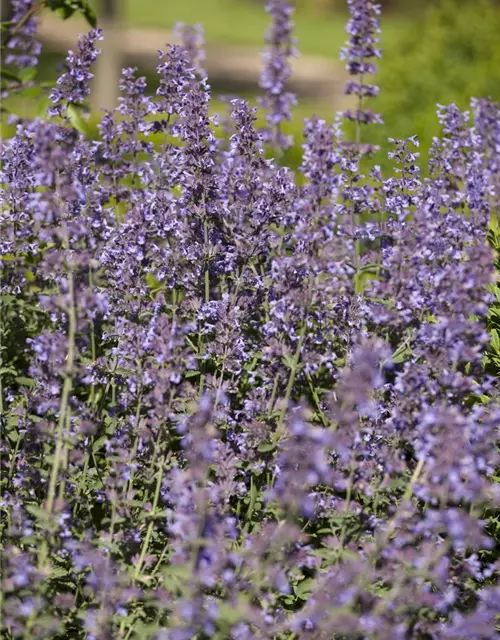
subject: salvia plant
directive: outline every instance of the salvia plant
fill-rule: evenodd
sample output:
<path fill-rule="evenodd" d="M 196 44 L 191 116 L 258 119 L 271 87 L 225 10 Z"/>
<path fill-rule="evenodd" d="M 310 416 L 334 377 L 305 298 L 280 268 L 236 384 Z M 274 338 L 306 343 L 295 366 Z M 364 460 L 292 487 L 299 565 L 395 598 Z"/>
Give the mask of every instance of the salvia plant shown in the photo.
<path fill-rule="evenodd" d="M 80 38 L 50 96 L 50 109 L 35 119 L 14 118 L 15 134 L 1 143 L 1 385 L 2 638 L 205 640 L 483 639 L 497 638 L 500 609 L 500 501 L 498 435 L 500 423 L 500 296 L 494 268 L 500 246 L 500 106 L 484 99 L 473 100 L 467 113 L 451 105 L 437 107 L 442 134 L 433 141 L 427 179 L 420 176 L 416 137 L 391 141 L 392 176 L 370 165 L 370 127 L 382 120 L 369 106 L 378 91 L 373 78 L 379 56 L 379 6 L 368 0 L 349 0 L 348 40 L 342 54 L 347 66 L 352 107 L 329 122 L 313 117 L 305 121 L 302 163 L 297 173 L 283 165 L 287 124 L 295 98 L 287 91 L 290 57 L 295 54 L 291 6 L 283 0 L 269 0 L 270 23 L 261 82 L 263 119 L 245 100 L 233 99 L 222 127 L 210 113 L 211 89 L 204 71 L 201 29 L 180 28 L 181 44 L 167 45 L 158 57 L 158 88 L 152 97 L 134 69 L 123 69 L 118 107 L 102 114 L 97 140 L 87 135 L 84 110 L 101 34 L 97 29 Z M 32 17 L 17 25 L 9 63 L 34 66 L 39 49 Z M 30 10 L 28 0 L 15 0 L 17 13 Z"/>

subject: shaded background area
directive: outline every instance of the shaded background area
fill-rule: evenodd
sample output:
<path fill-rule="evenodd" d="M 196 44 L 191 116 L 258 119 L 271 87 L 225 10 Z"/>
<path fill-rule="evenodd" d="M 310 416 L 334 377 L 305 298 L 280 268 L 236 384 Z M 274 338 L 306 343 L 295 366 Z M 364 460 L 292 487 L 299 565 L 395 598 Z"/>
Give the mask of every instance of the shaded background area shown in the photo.
<path fill-rule="evenodd" d="M 384 0 L 383 5 L 381 45 L 384 53 L 377 81 L 381 88 L 380 97 L 372 101 L 372 108 L 382 114 L 385 124 L 380 127 L 370 127 L 369 140 L 386 147 L 387 137 L 407 137 L 415 133 L 419 135 L 424 153 L 439 129 L 435 113 L 437 103 L 455 102 L 462 108 L 467 108 L 471 96 L 500 97 L 500 0 Z M 116 103 L 119 71 L 122 66 L 138 66 L 140 73 L 146 75 L 151 92 L 156 88 L 154 69 L 158 49 L 172 39 L 172 31 L 176 22 L 203 24 L 207 42 L 207 69 L 214 96 L 213 110 L 224 109 L 218 95 L 242 95 L 253 102 L 259 91 L 260 54 L 269 18 L 264 9 L 265 0 L 92 0 L 105 35 L 94 85 L 93 103 L 96 119 L 99 106 L 111 107 Z M 346 38 L 344 28 L 348 17 L 345 0 L 296 0 L 295 23 L 301 57 L 295 61 L 291 88 L 298 93 L 300 99 L 289 128 L 300 145 L 303 118 L 314 114 L 331 119 L 336 111 L 347 106 L 343 91 L 345 72 L 338 53 Z M 87 30 L 87 25 L 75 18 L 64 22 L 51 13 L 42 16 L 40 34 L 45 46 L 40 68 L 40 80 L 55 81 L 68 48 L 73 47 L 78 33 Z M 27 115 L 31 115 L 35 105 L 26 100 L 18 107 Z M 384 151 L 378 161 L 385 164 Z"/>

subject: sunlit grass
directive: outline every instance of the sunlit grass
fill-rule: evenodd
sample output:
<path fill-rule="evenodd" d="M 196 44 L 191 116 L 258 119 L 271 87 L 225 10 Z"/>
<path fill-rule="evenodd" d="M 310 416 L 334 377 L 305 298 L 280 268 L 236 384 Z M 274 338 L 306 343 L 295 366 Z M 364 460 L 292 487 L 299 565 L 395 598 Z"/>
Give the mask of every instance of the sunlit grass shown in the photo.
<path fill-rule="evenodd" d="M 127 25 L 139 28 L 171 29 L 177 21 L 189 24 L 201 23 L 204 27 L 207 40 L 215 44 L 227 44 L 262 47 L 264 34 L 270 19 L 264 9 L 265 2 L 254 0 L 120 0 L 119 4 L 123 13 L 123 19 Z M 295 14 L 296 34 L 299 40 L 299 47 L 302 53 L 337 58 L 346 37 L 344 28 L 347 15 L 345 11 L 333 11 L 323 15 L 304 8 L 298 8 Z M 384 17 L 382 43 L 387 42 L 397 37 L 400 24 L 408 18 L 404 15 L 390 14 Z M 96 6 L 99 14 L 97 1 Z"/>

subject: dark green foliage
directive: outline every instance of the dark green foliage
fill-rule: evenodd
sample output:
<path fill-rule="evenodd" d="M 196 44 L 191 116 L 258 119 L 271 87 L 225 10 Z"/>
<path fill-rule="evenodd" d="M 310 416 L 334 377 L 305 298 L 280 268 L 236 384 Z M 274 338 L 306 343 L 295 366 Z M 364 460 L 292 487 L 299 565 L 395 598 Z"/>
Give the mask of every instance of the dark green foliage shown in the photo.
<path fill-rule="evenodd" d="M 498 100 L 500 93 L 500 6 L 491 0 L 476 0 L 472 2 L 462 2 L 458 0 L 443 0 L 438 3 L 433 3 L 421 17 L 406 23 L 400 38 L 391 40 L 384 49 L 384 57 L 381 63 L 379 82 L 381 90 L 377 106 L 385 121 L 384 131 L 373 131 L 373 137 L 378 136 L 377 142 L 384 145 L 387 137 L 404 138 L 414 134 L 418 135 L 424 153 L 428 150 L 433 136 L 438 135 L 439 129 L 436 117 L 436 104 L 448 104 L 452 102 L 465 109 L 473 96 L 483 96 Z"/>
<path fill-rule="evenodd" d="M 47 8 L 57 13 L 64 19 L 67 19 L 71 17 L 75 14 L 79 14 L 83 16 L 91 27 L 96 27 L 97 23 L 97 18 L 91 4 L 88 0 L 45 0 Z"/>

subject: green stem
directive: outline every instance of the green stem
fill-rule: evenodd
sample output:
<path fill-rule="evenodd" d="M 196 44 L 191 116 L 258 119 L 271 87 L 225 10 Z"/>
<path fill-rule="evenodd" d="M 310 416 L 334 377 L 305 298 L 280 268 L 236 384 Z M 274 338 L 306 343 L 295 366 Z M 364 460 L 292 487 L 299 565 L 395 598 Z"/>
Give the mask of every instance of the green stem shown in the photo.
<path fill-rule="evenodd" d="M 95 363 L 96 359 L 96 348 L 95 327 L 94 322 L 92 318 L 90 318 L 90 327 L 91 329 L 90 334 L 91 356 L 92 363 Z M 90 392 L 90 401 L 92 405 L 95 403 L 95 385 L 92 381 Z M 92 267 L 89 266 L 89 286 L 91 293 L 93 288 Z"/>
<path fill-rule="evenodd" d="M 205 289 L 205 302 L 208 302 L 210 299 L 210 292 L 209 269 L 209 262 L 208 258 L 209 248 L 209 238 L 208 221 L 205 214 L 204 227 L 204 238 L 206 255 L 205 260 L 205 271 L 204 275 Z"/>
<path fill-rule="evenodd" d="M 361 159 L 361 125 L 358 117 L 356 121 L 356 146 L 358 157 L 358 163 Z M 355 239 L 355 267 L 357 272 L 359 268 L 361 252 L 361 243 L 359 239 Z M 353 228 L 354 232 L 355 232 L 359 223 L 359 215 L 353 212 Z M 358 99 L 358 115 L 362 111 L 364 104 L 363 96 L 359 94 Z M 364 80 L 364 76 L 362 74 L 360 77 L 360 84 L 362 85 Z"/>
<path fill-rule="evenodd" d="M 152 572 L 151 573 L 151 577 L 152 577 L 156 574 L 160 567 L 167 552 L 169 545 L 168 541 L 164 546 L 164 547 L 156 564 Z"/>
<path fill-rule="evenodd" d="M 64 429 L 62 438 L 63 442 L 63 449 L 61 457 L 61 463 L 60 467 L 62 471 L 66 472 L 68 465 L 68 446 L 70 435 L 70 424 L 71 412 L 68 407 L 67 416 L 65 430 Z M 63 499 L 66 485 L 65 477 L 63 477 L 59 484 L 58 498 L 61 500 Z"/>
<path fill-rule="evenodd" d="M 256 492 L 253 491 L 254 483 L 254 479 L 252 474 L 251 478 L 250 491 L 250 500 L 246 515 L 245 522 L 244 530 L 245 534 L 249 532 L 251 522 L 251 518 L 254 508 L 256 502 L 257 496 Z"/>
<path fill-rule="evenodd" d="M 269 415 L 272 413 L 278 387 L 278 376 L 276 376 L 274 380 L 272 393 L 271 396 L 269 403 L 268 413 Z"/>
<path fill-rule="evenodd" d="M 157 479 L 153 504 L 151 513 L 151 517 L 143 544 L 141 550 L 140 556 L 134 572 L 134 579 L 137 580 L 141 572 L 142 566 L 149 547 L 150 542 L 155 522 L 155 517 L 157 509 L 161 487 L 163 476 L 163 469 L 165 460 L 165 456 L 162 456 L 159 465 L 159 469 L 157 475 Z"/>
<path fill-rule="evenodd" d="M 375 562 L 379 551 L 385 547 L 395 529 L 404 505 L 411 499 L 414 487 L 423 469 L 426 460 L 422 457 L 417 463 L 409 483 L 405 491 L 403 498 L 400 503 L 393 518 L 390 522 L 385 532 L 378 541 L 372 554 L 373 561 Z"/>
<path fill-rule="evenodd" d="M 140 415 L 141 410 L 142 406 L 142 386 L 139 393 L 138 404 L 136 408 L 135 417 L 135 431 L 137 435 L 139 425 Z M 134 441 L 130 459 L 133 460 L 135 457 L 137 450 L 139 438 L 136 434 Z M 126 487 L 125 496 L 127 495 L 130 490 L 133 486 L 134 476 L 134 471 L 132 471 L 131 475 Z"/>
<path fill-rule="evenodd" d="M 218 404 L 224 376 L 225 368 L 225 360 L 227 356 L 227 347 L 225 347 L 223 357 L 223 361 L 221 369 L 220 377 L 217 389 L 216 396 L 214 403 L 214 409 L 216 408 Z"/>
<path fill-rule="evenodd" d="M 76 313 L 74 301 L 74 283 L 72 270 L 70 269 L 68 275 L 68 292 L 70 300 L 70 307 L 68 313 L 69 326 L 68 333 L 68 353 L 66 365 L 63 389 L 61 398 L 57 433 L 56 435 L 57 441 L 49 484 L 46 510 L 48 514 L 52 514 L 55 498 L 55 492 L 58 474 L 62 459 L 64 444 L 64 428 L 67 418 L 67 412 L 70 396 L 72 389 L 72 378 L 74 365 L 75 355 L 76 319 Z"/>
<path fill-rule="evenodd" d="M 286 389 L 283 407 L 280 413 L 276 430 L 272 442 L 277 443 L 281 435 L 284 420 L 290 400 L 300 359 L 301 352 L 306 333 L 307 315 L 303 323 L 299 336 L 299 338 L 290 370 L 289 377 Z"/>
<path fill-rule="evenodd" d="M 321 420 L 322 424 L 326 427 L 328 426 L 328 422 L 321 407 L 319 397 L 313 383 L 311 375 L 307 372 L 306 376 L 313 400 Z"/>
<path fill-rule="evenodd" d="M 57 480 L 64 451 L 64 427 L 66 423 L 68 406 L 73 384 L 72 380 L 75 357 L 75 342 L 77 322 L 74 296 L 75 296 L 73 272 L 71 268 L 68 269 L 68 294 L 70 303 L 68 313 L 68 354 L 66 364 L 64 381 L 60 404 L 58 426 L 56 434 L 56 445 L 49 483 L 46 510 L 47 514 L 51 516 L 54 506 Z M 47 556 L 47 540 L 44 539 L 42 545 L 39 558 L 40 566 L 44 566 Z"/>
<path fill-rule="evenodd" d="M 204 284 L 204 297 L 205 303 L 209 302 L 210 298 L 209 264 L 209 230 L 206 209 L 206 204 L 204 195 L 203 194 L 204 222 L 204 233 L 205 255 Z M 203 364 L 201 358 L 204 352 L 204 347 L 202 334 L 200 327 L 199 335 L 198 350 L 200 358 L 200 369 L 199 394 L 200 400 L 203 393 L 205 378 L 205 374 L 201 372 Z"/>
<path fill-rule="evenodd" d="M 354 483 L 353 483 L 355 467 L 352 464 L 350 472 L 346 497 L 346 504 L 345 511 L 347 512 L 349 509 L 352 496 L 353 487 Z M 339 540 L 339 549 L 341 553 L 344 547 L 344 546 L 347 529 L 346 519 L 344 517 L 344 521 L 342 525 L 341 534 Z"/>

